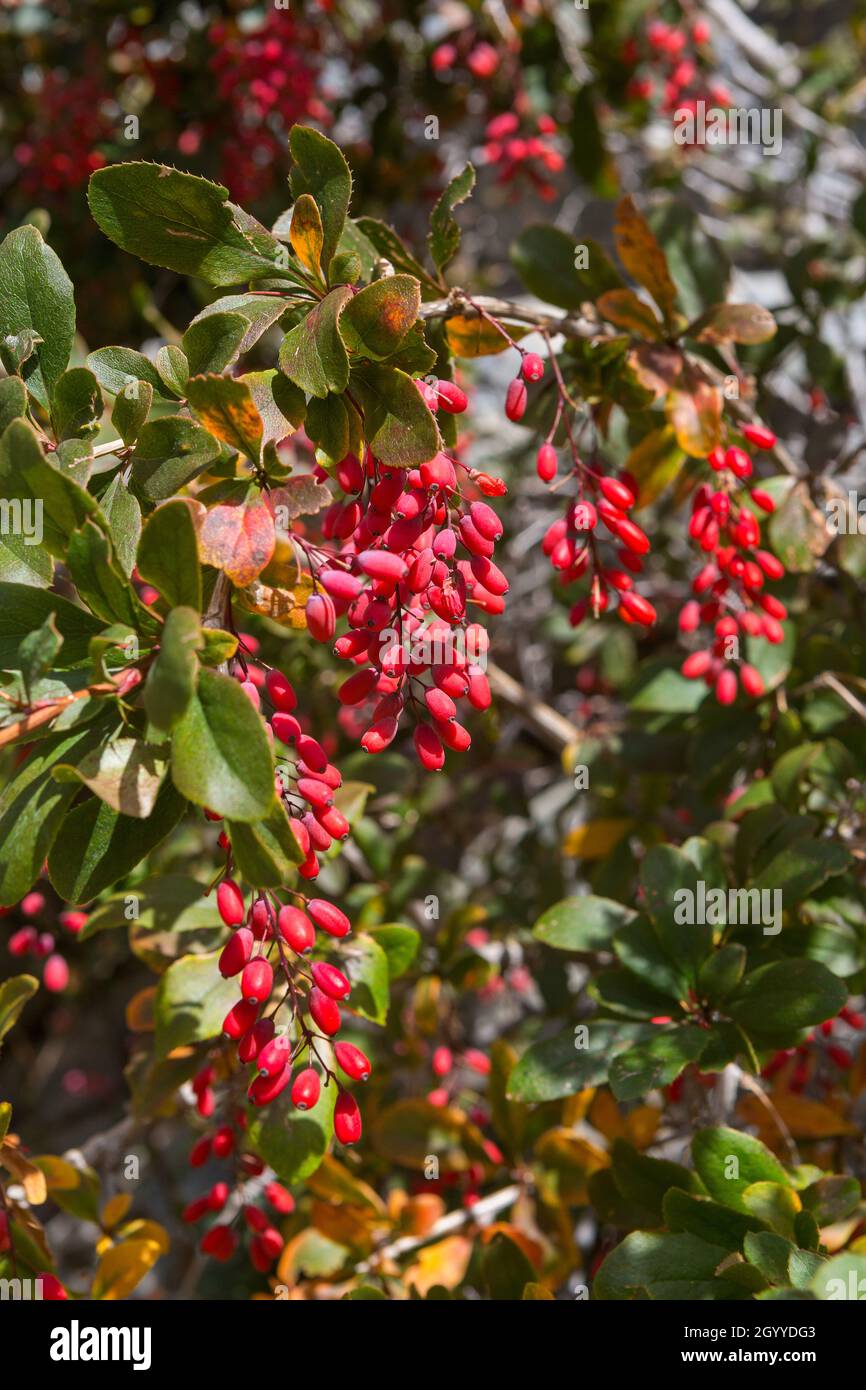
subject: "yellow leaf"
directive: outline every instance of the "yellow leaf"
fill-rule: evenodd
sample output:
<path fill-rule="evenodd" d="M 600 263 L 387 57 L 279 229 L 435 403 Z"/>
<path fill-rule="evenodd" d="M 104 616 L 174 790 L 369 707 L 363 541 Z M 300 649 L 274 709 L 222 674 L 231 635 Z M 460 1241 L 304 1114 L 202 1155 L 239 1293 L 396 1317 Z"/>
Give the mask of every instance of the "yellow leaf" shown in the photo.
<path fill-rule="evenodd" d="M 633 1145 L 640 1150 L 646 1148 L 654 1138 L 662 1118 L 662 1111 L 655 1107 L 647 1105 L 642 1105 L 629 1112 L 626 1118 L 626 1136 Z"/>
<path fill-rule="evenodd" d="M 108 1230 L 117 1225 L 123 1220 L 132 1204 L 132 1195 L 127 1193 L 119 1193 L 109 1199 L 103 1209 L 101 1220 L 103 1227 Z"/>
<path fill-rule="evenodd" d="M 723 402 L 721 391 L 705 382 L 699 380 L 690 390 L 671 390 L 666 401 L 666 414 L 681 449 L 690 456 L 704 458 L 720 443 Z"/>
<path fill-rule="evenodd" d="M 164 1227 L 155 1221 L 142 1218 L 138 1218 L 119 1228 L 115 1233 L 125 1241 L 132 1239 L 146 1240 L 158 1246 L 160 1254 L 167 1254 L 170 1248 L 170 1240 L 167 1232 Z"/>
<path fill-rule="evenodd" d="M 318 277 L 320 273 L 323 242 L 323 228 L 319 209 L 311 194 L 302 194 L 297 200 L 293 209 L 290 230 L 290 241 L 292 248 L 304 267 Z"/>
<path fill-rule="evenodd" d="M 0 1162 L 9 1172 L 15 1181 L 23 1187 L 27 1201 L 32 1205 L 40 1205 L 46 1201 L 48 1196 L 48 1186 L 44 1172 L 20 1153 L 16 1139 L 14 1143 L 12 1136 L 8 1136 L 0 1148 Z M 78 1177 L 73 1185 L 77 1185 Z"/>
<path fill-rule="evenodd" d="M 479 316 L 455 315 L 447 319 L 445 325 L 445 336 L 452 354 L 462 358 L 474 358 L 491 355 L 496 355 L 508 349 L 510 342 L 487 321 Z M 514 325 L 503 323 L 510 337 L 515 341 L 524 336 L 529 331 L 526 326 Z"/>
<path fill-rule="evenodd" d="M 132 1032 L 138 1033 L 151 1032 L 155 1030 L 154 1007 L 156 992 L 156 986 L 148 986 L 141 990 L 128 1001 L 125 1012 L 127 1028 Z"/>
<path fill-rule="evenodd" d="M 649 505 L 659 497 L 678 474 L 684 462 L 683 452 L 677 442 L 675 433 L 669 425 L 648 433 L 631 452 L 626 461 L 625 467 L 635 480 L 639 488 L 637 506 L 641 507 Z"/>
<path fill-rule="evenodd" d="M 861 1132 L 859 1127 L 843 1117 L 830 1105 L 792 1093 L 774 1094 L 773 1104 L 795 1139 L 820 1139 L 841 1136 L 858 1136 Z"/>
<path fill-rule="evenodd" d="M 238 590 L 235 596 L 240 605 L 283 626 L 298 630 L 306 629 L 306 603 L 312 592 L 312 581 L 308 575 L 302 573 L 301 580 L 290 589 L 274 588 L 255 581 L 245 589 Z"/>
<path fill-rule="evenodd" d="M 419 1252 L 417 1260 L 406 1269 L 404 1276 L 407 1286 L 414 1286 L 423 1297 L 436 1284 L 448 1289 L 454 1289 L 465 1276 L 472 1250 L 472 1242 L 464 1236 L 454 1235 L 427 1247 Z"/>
<path fill-rule="evenodd" d="M 523 1301 L 555 1301 L 554 1296 L 549 1289 L 538 1283 L 527 1283 L 524 1287 L 522 1298 Z"/>
<path fill-rule="evenodd" d="M 624 1137 L 626 1132 L 626 1122 L 620 1109 L 609 1090 L 603 1089 L 598 1092 L 589 1112 L 589 1123 L 610 1141 Z"/>
<path fill-rule="evenodd" d="M 603 818 L 576 826 L 568 834 L 563 844 L 562 853 L 568 856 L 589 859 L 603 858 L 615 848 L 632 827 L 634 821 L 623 818 Z"/>
<path fill-rule="evenodd" d="M 158 1242 L 146 1239 L 132 1239 L 113 1246 L 101 1255 L 92 1284 L 92 1297 L 101 1300 L 119 1300 L 128 1296 L 137 1286 L 155 1264 L 162 1252 Z"/>

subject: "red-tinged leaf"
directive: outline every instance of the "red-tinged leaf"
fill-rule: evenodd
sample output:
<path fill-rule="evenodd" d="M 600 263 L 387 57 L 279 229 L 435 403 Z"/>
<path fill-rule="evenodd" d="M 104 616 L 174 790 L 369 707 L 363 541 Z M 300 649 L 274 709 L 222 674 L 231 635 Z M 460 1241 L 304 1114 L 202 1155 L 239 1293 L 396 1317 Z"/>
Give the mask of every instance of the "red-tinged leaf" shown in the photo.
<path fill-rule="evenodd" d="M 629 195 L 618 203 L 614 233 L 617 251 L 622 263 L 634 280 L 650 292 L 668 324 L 671 320 L 677 297 L 677 290 L 669 271 L 666 256 L 647 222 Z"/>
<path fill-rule="evenodd" d="M 597 302 L 598 311 L 605 320 L 631 333 L 656 339 L 662 336 L 662 327 L 651 306 L 644 302 L 630 289 L 614 289 L 606 292 L 600 296 Z"/>
<path fill-rule="evenodd" d="M 681 449 L 692 457 L 704 458 L 720 442 L 723 399 L 720 390 L 704 382 L 698 382 L 689 390 L 675 390 L 670 392 L 666 404 L 666 414 Z"/>
<path fill-rule="evenodd" d="M 776 332 L 776 323 L 772 314 L 761 306 L 754 304 L 719 304 L 711 307 L 692 324 L 686 332 L 700 341 L 715 344 L 734 342 L 740 344 L 760 344 L 772 338 Z"/>
<path fill-rule="evenodd" d="M 251 583 L 267 565 L 273 556 L 276 540 L 273 516 L 263 502 L 248 504 L 219 504 L 207 512 L 200 524 L 199 535 L 199 551 L 202 562 L 223 570 L 237 586 L 242 587 Z"/>
<path fill-rule="evenodd" d="M 663 396 L 677 384 L 683 367 L 683 356 L 678 350 L 662 343 L 640 343 L 629 352 L 626 359 L 629 367 L 644 388 L 653 392 L 657 399 Z"/>

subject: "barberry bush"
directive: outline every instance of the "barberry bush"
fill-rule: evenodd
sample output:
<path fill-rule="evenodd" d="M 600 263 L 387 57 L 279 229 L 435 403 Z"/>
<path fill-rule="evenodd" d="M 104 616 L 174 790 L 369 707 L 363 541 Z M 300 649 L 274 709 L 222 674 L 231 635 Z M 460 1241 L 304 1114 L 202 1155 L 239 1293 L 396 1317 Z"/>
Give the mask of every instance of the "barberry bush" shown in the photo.
<path fill-rule="evenodd" d="M 172 146 L 164 113 L 150 158 L 121 159 L 108 125 L 77 128 L 89 150 L 65 153 L 51 126 L 19 152 L 25 197 L 66 191 L 92 252 L 150 287 L 145 320 L 160 336 L 131 347 L 124 312 L 99 337 L 99 276 L 70 281 L 49 218 L 21 218 L 0 244 L 0 895 L 6 956 L 0 1013 L 0 1275 L 42 1280 L 42 1297 L 118 1298 L 172 1288 L 185 1297 L 828 1299 L 866 1273 L 861 1097 L 866 1089 L 863 548 L 856 491 L 843 485 L 863 452 L 851 381 L 824 340 L 824 279 L 796 252 L 786 264 L 788 296 L 731 266 L 690 180 L 713 180 L 712 149 L 643 146 L 645 128 L 732 102 L 715 68 L 711 26 L 690 7 L 647 7 L 639 26 L 606 9 L 584 33 L 539 4 L 504 25 L 481 6 L 421 47 L 420 101 L 444 87 L 443 117 L 459 133 L 483 110 L 475 147 L 437 176 L 425 229 L 399 233 L 377 205 L 380 149 L 362 151 L 359 185 L 310 74 L 334 36 L 319 14 L 210 25 L 207 69 L 236 110 L 240 141 L 220 148 L 226 185 L 186 168 L 218 115 L 205 105 Z M 491 192 L 529 200 L 502 264 L 472 208 Z M 606 206 L 575 231 L 551 208 L 567 165 Z M 67 1248 L 55 1210 L 97 1229 L 92 1256 Z M 648 189 L 616 174 L 611 152 L 632 138 Z M 119 72 L 153 60 L 118 19 Z M 289 168 L 289 207 L 264 209 L 281 158 Z M 538 97 L 532 55 L 554 54 L 549 100 Z M 311 25 L 304 64 L 291 40 Z"/>

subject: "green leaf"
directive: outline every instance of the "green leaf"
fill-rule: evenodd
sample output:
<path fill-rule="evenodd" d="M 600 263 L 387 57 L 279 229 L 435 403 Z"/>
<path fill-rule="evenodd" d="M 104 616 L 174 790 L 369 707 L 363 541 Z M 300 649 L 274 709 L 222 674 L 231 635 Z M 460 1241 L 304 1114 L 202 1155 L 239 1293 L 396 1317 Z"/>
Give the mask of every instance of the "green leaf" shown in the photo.
<path fill-rule="evenodd" d="M 145 820 L 120 814 L 97 797 L 92 797 L 66 814 L 63 824 L 63 835 L 55 839 L 48 860 L 49 877 L 58 894 L 68 902 L 84 904 L 129 873 L 172 832 L 186 811 L 186 803 L 169 782 L 164 782 L 151 815 Z"/>
<path fill-rule="evenodd" d="M 186 396 L 186 388 L 190 373 L 189 363 L 185 353 L 176 344 L 167 344 L 159 349 L 156 355 L 156 367 L 165 387 L 173 397 L 182 398 Z"/>
<path fill-rule="evenodd" d="M 654 989 L 676 1001 L 682 999 L 687 987 L 683 972 L 664 951 L 656 933 L 646 917 L 638 917 L 617 930 L 612 944 L 619 960 L 632 974 Z"/>
<path fill-rule="evenodd" d="M 776 855 L 771 860 L 752 881 L 751 887 L 761 890 L 779 890 L 785 903 L 795 903 L 807 897 L 828 879 L 844 872 L 852 863 L 850 853 L 838 841 L 798 839 Z"/>
<path fill-rule="evenodd" d="M 805 1209 L 814 1215 L 820 1228 L 844 1220 L 856 1210 L 860 1201 L 860 1185 L 855 1177 L 829 1176 L 817 1180 L 800 1194 Z"/>
<path fill-rule="evenodd" d="M 481 1272 L 489 1298 L 493 1301 L 522 1299 L 523 1288 L 535 1278 L 535 1271 L 524 1252 L 515 1242 L 502 1232 L 498 1232 L 483 1248 L 481 1259 Z"/>
<path fill-rule="evenodd" d="M 824 966 L 817 962 L 804 960 L 784 960 L 765 965 L 751 972 L 726 1006 L 728 1015 L 754 1038 L 773 1040 L 780 1038 L 794 1040 L 800 1029 L 810 1027 L 836 1015 L 846 1002 L 848 992 L 843 983 Z"/>
<path fill-rule="evenodd" d="M 555 1100 L 605 1082 L 612 1057 L 635 1041 L 652 1033 L 652 1028 L 614 1021 L 592 1019 L 552 1038 L 533 1043 L 524 1052 L 509 1078 L 508 1094 L 511 1099 L 524 1102 Z"/>
<path fill-rule="evenodd" d="M 85 361 L 103 388 L 116 396 L 123 394 L 126 389 L 131 389 L 139 382 L 149 385 L 154 393 L 166 399 L 170 397 L 154 364 L 140 352 L 121 346 L 109 346 L 89 353 Z"/>
<path fill-rule="evenodd" d="M 347 348 L 351 351 L 376 360 L 385 358 L 396 352 L 401 342 L 417 320 L 421 304 L 420 285 L 411 276 L 399 274 L 377 281 L 358 292 L 346 305 L 340 319 L 340 333 Z"/>
<path fill-rule="evenodd" d="M 638 1152 L 632 1145 L 621 1138 L 616 1138 L 611 1149 L 612 1172 L 617 1188 L 627 1200 L 636 1204 L 654 1216 L 660 1225 L 662 1220 L 663 1201 L 670 1188 L 676 1187 L 688 1193 L 696 1184 L 695 1175 L 681 1165 L 670 1161 L 654 1158 Z"/>
<path fill-rule="evenodd" d="M 850 1251 L 843 1251 L 827 1261 L 813 1274 L 811 1288 L 818 1299 L 830 1301 L 847 1300 L 862 1300 L 866 1289 L 866 1254 L 856 1254 Z"/>
<path fill-rule="evenodd" d="M 53 614 L 49 614 L 41 626 L 32 630 L 22 641 L 19 648 L 22 677 L 27 691 L 31 692 L 36 681 L 55 665 L 63 640 L 57 629 L 56 622 Z"/>
<path fill-rule="evenodd" d="M 0 1042 L 14 1025 L 26 1003 L 38 990 L 39 982 L 35 977 L 25 974 L 11 977 L 0 983 Z"/>
<path fill-rule="evenodd" d="M 556 227 L 537 223 L 525 229 L 511 247 L 511 259 L 521 279 L 528 290 L 546 302 L 567 310 L 578 310 L 583 302 L 595 300 L 602 293 L 623 287 L 623 281 L 600 244 L 590 238 L 573 236 Z"/>
<path fill-rule="evenodd" d="M 689 1063 L 697 1061 L 707 1044 L 708 1035 L 705 1030 L 689 1023 L 668 1029 L 657 1028 L 655 1037 L 618 1054 L 610 1063 L 609 1081 L 615 1097 L 621 1101 L 633 1100 L 643 1096 L 650 1090 L 671 1084 Z"/>
<path fill-rule="evenodd" d="M 89 437 L 97 431 L 103 412 L 103 401 L 98 382 L 93 372 L 83 367 L 75 367 L 63 372 L 56 382 L 52 396 L 51 409 L 52 419 L 57 440 Z"/>
<path fill-rule="evenodd" d="M 150 263 L 183 274 L 197 276 L 214 286 L 232 285 L 275 272 L 273 261 L 255 251 L 251 242 L 237 227 L 225 188 L 206 179 L 163 166 L 140 161 L 105 167 L 92 174 L 87 197 L 92 214 L 105 235 L 123 249 Z"/>
<path fill-rule="evenodd" d="M 62 472 L 44 456 L 33 428 L 23 419 L 12 420 L 0 440 L 0 496 L 20 501 L 25 521 L 31 512 L 36 520 L 41 519 L 42 531 L 41 542 L 51 555 L 65 558 L 70 535 L 89 519 L 105 526 L 99 507 L 94 498 L 67 473 Z"/>
<path fill-rule="evenodd" d="M 350 427 L 349 406 L 343 395 L 328 395 L 323 400 L 313 396 L 307 406 L 305 430 L 310 440 L 331 459 L 341 461 L 350 450 Z M 282 378 L 288 385 L 288 378 Z"/>
<path fill-rule="evenodd" d="M 305 1112 L 298 1112 L 285 1097 L 278 1098 L 274 1103 L 253 1112 L 249 1117 L 246 1137 L 249 1144 L 274 1171 L 281 1182 L 291 1184 L 302 1182 L 314 1173 L 326 1155 L 333 1133 L 333 1114 L 336 1101 L 336 1085 L 323 1087 L 317 1105 Z"/>
<path fill-rule="evenodd" d="M 689 1285 L 713 1280 L 718 1266 L 730 1253 L 725 1247 L 708 1243 L 690 1234 L 635 1232 L 630 1235 L 606 1257 L 595 1276 L 593 1294 L 595 1298 L 607 1300 L 627 1300 L 644 1290 L 652 1297 L 654 1287 L 661 1283 L 668 1285 L 681 1285 L 681 1298 L 689 1298 Z M 676 1291 L 666 1295 L 676 1299 Z"/>
<path fill-rule="evenodd" d="M 303 861 L 304 855 L 296 839 L 283 804 L 276 800 L 268 816 L 249 824 L 230 821 L 228 829 L 237 871 L 250 886 L 260 888 L 281 886 L 291 877 L 297 865 Z"/>
<path fill-rule="evenodd" d="M 202 647 L 201 626 L 198 611 L 187 607 L 177 607 L 170 610 L 162 630 L 159 652 L 148 673 L 144 694 L 144 703 L 148 718 L 155 728 L 166 732 L 172 730 L 184 716 L 194 695 L 199 667 L 197 653 Z"/>
<path fill-rule="evenodd" d="M 192 322 L 183 336 L 182 347 L 187 359 L 191 375 L 222 372 L 236 361 L 250 326 L 250 321 L 243 315 L 232 311 L 207 315 Z"/>
<path fill-rule="evenodd" d="M 77 790 L 74 785 L 61 785 L 52 780 L 51 771 L 56 762 L 79 760 L 105 736 L 105 729 L 98 730 L 88 727 L 62 736 L 50 735 L 36 745 L 24 763 L 7 782 L 0 797 L 0 843 L 4 847 L 0 859 L 0 907 L 18 903 L 40 875 L 46 858 Z"/>
<path fill-rule="evenodd" d="M 197 326 L 213 315 L 237 314 L 247 319 L 247 328 L 240 345 L 240 356 L 249 352 L 267 330 L 276 323 L 286 310 L 286 301 L 278 295 L 237 294 L 221 297 L 203 309 L 191 320 L 188 331 Z"/>
<path fill-rule="evenodd" d="M 766 1146 L 757 1139 L 740 1131 L 722 1127 L 699 1130 L 692 1142 L 692 1161 L 710 1196 L 725 1206 L 749 1214 L 741 1196 L 753 1182 L 766 1181 L 785 1184 L 788 1180 L 784 1169 Z"/>
<path fill-rule="evenodd" d="M 712 1004 L 717 1005 L 724 1002 L 740 984 L 744 974 L 747 957 L 746 948 L 739 944 L 728 944 L 715 951 L 703 962 L 698 975 L 698 992 Z"/>
<path fill-rule="evenodd" d="M 187 399 L 194 413 L 209 433 L 245 455 L 255 463 L 260 460 L 263 437 L 263 422 L 254 402 L 248 385 L 240 379 L 211 375 L 190 378 L 186 388 Z"/>
<path fill-rule="evenodd" d="M 14 419 L 24 417 L 27 409 L 27 393 L 23 382 L 20 377 L 13 375 L 0 380 L 0 435 L 4 431 L 9 423 Z"/>
<path fill-rule="evenodd" d="M 321 216 L 322 234 L 321 264 L 327 266 L 337 249 L 347 216 L 352 190 L 352 178 L 348 165 L 337 146 L 320 133 L 308 127 L 294 125 L 290 131 L 289 143 L 294 165 L 290 178 L 291 193 L 296 200 L 307 194 L 315 200 Z"/>
<path fill-rule="evenodd" d="M 475 185 L 475 172 L 472 164 L 467 164 L 462 171 L 451 180 L 435 205 L 431 214 L 428 242 L 432 259 L 440 274 L 456 254 L 460 244 L 461 234 L 453 215 L 453 209 L 469 197 Z"/>
<path fill-rule="evenodd" d="M 665 1223 L 672 1232 L 687 1232 L 713 1244 L 726 1246 L 731 1251 L 740 1249 L 748 1233 L 762 1230 L 762 1223 L 757 1217 L 742 1214 L 703 1195 L 673 1187 L 665 1195 L 663 1203 L 663 1214 Z"/>
<path fill-rule="evenodd" d="M 148 422 L 141 431 L 132 460 L 132 479 L 134 490 L 146 501 L 158 502 L 172 497 L 187 483 L 210 466 L 220 455 L 220 444 L 197 422 L 178 416 L 169 416 Z"/>
<path fill-rule="evenodd" d="M 623 967 L 601 970 L 591 981 L 589 992 L 606 1010 L 626 1018 L 640 1020 L 658 1017 L 676 1016 L 679 1012 L 678 1008 L 672 1006 L 671 998 Z"/>
<path fill-rule="evenodd" d="M 63 646 L 59 658 L 62 668 L 81 664 L 88 659 L 88 650 L 90 639 L 101 631 L 103 625 L 88 612 L 55 594 L 18 582 L 0 582 L 0 669 L 20 670 L 20 645 L 29 633 L 40 626 L 53 614 L 57 629 L 63 639 Z"/>
<path fill-rule="evenodd" d="M 172 963 L 159 981 L 154 1005 L 155 1037 L 154 1042 L 156 1057 L 163 1058 L 179 1047 L 220 1037 L 225 1016 L 238 999 L 237 980 L 222 978 L 218 966 L 220 952 L 215 951 L 204 955 L 186 955 Z"/>
<path fill-rule="evenodd" d="M 141 510 L 138 501 L 129 491 L 123 481 L 121 474 L 117 473 L 100 499 L 102 511 L 109 528 L 114 552 L 124 574 L 129 578 L 135 565 L 137 548 L 141 531 Z"/>
<path fill-rule="evenodd" d="M 595 952 L 610 949 L 615 931 L 636 916 L 632 910 L 615 901 L 590 895 L 565 899 L 546 910 L 533 926 L 533 935 L 548 946 L 569 951 Z"/>
<path fill-rule="evenodd" d="M 685 916 L 690 901 L 692 908 L 696 907 L 700 872 L 682 852 L 669 845 L 652 847 L 641 865 L 640 878 L 645 904 L 660 943 L 671 961 L 684 971 L 689 981 L 694 981 L 699 967 L 712 948 L 713 929 L 710 924 L 676 920 Z M 679 893 L 691 893 L 691 899 L 677 900 Z"/>
<path fill-rule="evenodd" d="M 153 399 L 153 389 L 148 382 L 136 381 L 124 387 L 116 397 L 111 414 L 112 424 L 126 445 L 133 445 L 149 415 Z"/>
<path fill-rule="evenodd" d="M 233 820 L 248 822 L 260 820 L 271 812 L 274 800 L 274 780 L 272 756 L 261 719 L 236 681 L 217 673 L 201 670 L 198 688 L 172 737 L 172 776 L 179 791 L 189 800 Z"/>
<path fill-rule="evenodd" d="M 167 766 L 166 757 L 140 739 L 122 737 L 110 741 L 88 753 L 77 765 L 61 762 L 54 766 L 52 773 L 56 781 L 83 784 L 114 809 L 128 816 L 147 818 L 152 812 Z"/>
<path fill-rule="evenodd" d="M 432 458 L 440 446 L 437 426 L 413 379 L 397 369 L 382 365 L 371 365 L 353 370 L 351 377 L 353 393 L 357 393 L 364 416 L 365 436 L 371 449 L 386 467 L 413 468 Z"/>
<path fill-rule="evenodd" d="M 194 879 L 178 873 L 152 876 L 136 884 L 134 890 L 117 892 L 101 902 L 88 916 L 88 920 L 76 939 L 85 940 L 102 931 L 134 926 L 139 933 L 154 936 L 176 934 L 180 936 L 206 927 L 224 931 L 216 906 L 204 898 L 205 887 Z"/>
<path fill-rule="evenodd" d="M 29 390 L 42 407 L 47 407 L 57 381 L 67 366 L 72 348 L 75 328 L 75 309 L 72 285 L 56 253 L 45 244 L 36 226 L 25 225 L 10 232 L 0 245 L 0 339 L 32 331 L 39 339 L 33 354 L 25 359 L 21 372 Z"/>
<path fill-rule="evenodd" d="M 109 539 L 97 525 L 89 520 L 70 535 L 66 557 L 67 568 L 79 596 L 95 614 L 109 624 L 118 623 L 135 629 L 150 625 L 153 620 L 140 600 L 131 582 L 115 560 Z"/>
<path fill-rule="evenodd" d="M 363 217 L 355 223 L 347 223 L 347 234 L 353 227 L 363 239 L 364 247 L 362 262 L 365 275 L 372 279 L 377 257 L 387 259 L 396 271 L 407 273 L 419 281 L 428 298 L 441 296 L 441 288 L 420 263 L 405 246 L 396 232 L 390 227 L 375 218 Z M 368 246 L 372 248 L 372 256 L 367 249 Z M 347 235 L 347 242 L 351 242 L 351 236 Z"/>
<path fill-rule="evenodd" d="M 333 290 L 284 338 L 279 355 L 280 370 L 305 393 L 322 399 L 330 393 L 341 393 L 346 389 L 349 379 L 349 361 L 339 329 L 339 318 L 348 301 L 352 299 L 352 291 L 346 286 L 339 286 Z"/>
<path fill-rule="evenodd" d="M 352 995 L 348 1007 L 354 1012 L 380 1025 L 387 1021 L 390 977 L 387 957 L 383 948 L 374 938 L 360 932 L 345 944 L 342 956 L 342 963 L 352 984 Z"/>
<path fill-rule="evenodd" d="M 387 959 L 390 982 L 405 974 L 416 958 L 421 942 L 420 933 L 414 928 L 398 923 L 388 923 L 366 928 L 366 933 L 385 953 Z"/>
<path fill-rule="evenodd" d="M 136 562 L 140 577 L 155 587 L 170 606 L 191 608 L 198 615 L 202 605 L 202 586 L 195 527 L 189 504 L 181 498 L 161 504 L 151 515 L 141 533 Z"/>

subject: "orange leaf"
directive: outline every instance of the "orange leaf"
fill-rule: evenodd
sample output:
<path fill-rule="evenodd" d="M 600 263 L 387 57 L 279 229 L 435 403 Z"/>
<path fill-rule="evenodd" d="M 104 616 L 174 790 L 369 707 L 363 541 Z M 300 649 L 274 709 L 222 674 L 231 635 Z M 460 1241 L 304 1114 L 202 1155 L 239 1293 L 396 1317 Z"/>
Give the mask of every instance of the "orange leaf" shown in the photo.
<path fill-rule="evenodd" d="M 472 1242 L 464 1236 L 455 1235 L 447 1238 L 420 1251 L 417 1260 L 406 1269 L 404 1276 L 407 1286 L 413 1285 L 423 1297 L 435 1284 L 450 1289 L 456 1287 L 464 1278 L 472 1251 Z"/>
<path fill-rule="evenodd" d="M 302 194 L 297 200 L 293 209 L 290 230 L 290 242 L 295 253 L 306 269 L 319 277 L 323 239 L 323 230 L 321 216 L 315 200 L 308 194 Z"/>
<path fill-rule="evenodd" d="M 630 196 L 625 196 L 617 206 L 614 234 L 618 255 L 632 278 L 649 291 L 661 311 L 666 322 L 671 322 L 678 292 L 668 269 L 667 258 L 650 227 Z"/>
<path fill-rule="evenodd" d="M 678 444 L 683 451 L 693 457 L 705 458 L 720 441 L 723 400 L 719 389 L 699 380 L 691 390 L 672 390 L 668 396 L 666 404 L 667 418 L 675 433 Z"/>
<path fill-rule="evenodd" d="M 199 533 L 199 549 L 202 562 L 223 570 L 237 586 L 243 587 L 251 583 L 268 564 L 274 552 L 276 539 L 273 517 L 263 501 L 250 504 L 218 504 L 208 512 L 201 525 Z"/>

